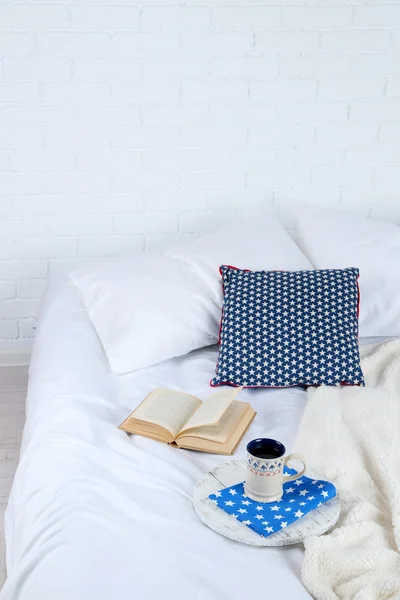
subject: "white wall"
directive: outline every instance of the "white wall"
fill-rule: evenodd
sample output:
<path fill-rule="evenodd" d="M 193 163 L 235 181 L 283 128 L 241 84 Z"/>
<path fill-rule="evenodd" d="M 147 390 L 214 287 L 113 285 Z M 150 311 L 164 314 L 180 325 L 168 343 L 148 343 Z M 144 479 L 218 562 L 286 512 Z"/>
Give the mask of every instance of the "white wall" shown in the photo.
<path fill-rule="evenodd" d="M 84 258 L 125 254 L 157 247 L 183 235 L 209 230 L 225 219 L 227 212 L 273 203 L 301 200 L 330 205 L 355 203 L 372 216 L 391 217 L 400 203 L 400 2 L 329 1 L 297 0 L 147 0 L 133 4 L 130 0 L 13 1 L 0 3 L 0 193 L 0 349 L 22 349 L 28 346 L 46 280 L 61 263 L 73 264 Z"/>

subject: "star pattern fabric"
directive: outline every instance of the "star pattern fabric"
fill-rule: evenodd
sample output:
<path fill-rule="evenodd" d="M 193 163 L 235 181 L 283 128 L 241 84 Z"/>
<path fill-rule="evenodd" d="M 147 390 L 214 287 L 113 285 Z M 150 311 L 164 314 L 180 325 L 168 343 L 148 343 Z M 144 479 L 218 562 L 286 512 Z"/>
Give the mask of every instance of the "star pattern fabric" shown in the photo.
<path fill-rule="evenodd" d="M 304 476 L 296 480 L 283 484 L 284 492 L 281 501 L 274 503 L 260 503 L 250 499 L 245 495 L 243 482 L 221 490 L 213 494 L 209 495 L 209 499 L 214 502 L 217 506 L 262 536 L 266 537 L 288 526 L 329 500 L 336 496 L 336 487 L 331 483 L 326 481 L 312 479 Z M 294 474 L 296 470 L 285 467 L 285 473 Z"/>
<path fill-rule="evenodd" d="M 219 356 L 215 376 L 211 382 L 212 387 L 225 384 L 248 387 L 277 387 L 325 385 L 365 385 L 360 363 L 358 339 L 358 311 L 359 297 L 358 282 L 359 270 L 355 268 L 289 272 L 285 271 L 264 271 L 252 272 L 222 265 L 220 269 L 223 279 L 224 297 L 221 326 Z"/>

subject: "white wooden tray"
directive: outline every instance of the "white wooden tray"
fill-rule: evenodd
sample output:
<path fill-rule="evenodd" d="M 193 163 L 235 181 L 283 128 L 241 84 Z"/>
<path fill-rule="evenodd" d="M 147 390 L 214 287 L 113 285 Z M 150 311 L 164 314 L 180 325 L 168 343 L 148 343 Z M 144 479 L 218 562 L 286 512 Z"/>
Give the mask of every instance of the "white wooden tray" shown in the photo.
<path fill-rule="evenodd" d="M 209 495 L 229 486 L 233 485 L 245 480 L 246 472 L 246 460 L 233 460 L 216 468 L 204 475 L 202 479 L 196 484 L 193 497 L 194 509 L 201 520 L 212 529 L 222 535 L 236 541 L 256 546 L 282 546 L 300 543 L 307 537 L 311 535 L 321 535 L 333 527 L 339 518 L 341 504 L 339 494 L 330 500 L 289 526 L 265 538 L 261 536 L 233 517 L 219 508 L 215 503 L 208 499 Z M 313 478 L 324 479 L 321 476 L 307 470 L 306 475 Z"/>

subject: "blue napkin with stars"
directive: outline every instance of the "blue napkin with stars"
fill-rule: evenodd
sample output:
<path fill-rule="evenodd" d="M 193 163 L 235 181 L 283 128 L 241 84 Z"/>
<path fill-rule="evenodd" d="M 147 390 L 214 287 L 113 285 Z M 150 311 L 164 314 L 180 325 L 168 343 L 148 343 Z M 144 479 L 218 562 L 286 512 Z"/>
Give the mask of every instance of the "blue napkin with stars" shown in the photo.
<path fill-rule="evenodd" d="M 209 499 L 213 501 L 220 508 L 237 519 L 262 536 L 266 537 L 288 526 L 336 495 L 336 488 L 332 483 L 321 480 L 316 480 L 303 476 L 298 479 L 284 484 L 282 499 L 275 503 L 259 503 L 245 496 L 243 482 L 209 495 Z M 288 474 L 294 474 L 296 470 L 285 467 L 284 472 Z"/>

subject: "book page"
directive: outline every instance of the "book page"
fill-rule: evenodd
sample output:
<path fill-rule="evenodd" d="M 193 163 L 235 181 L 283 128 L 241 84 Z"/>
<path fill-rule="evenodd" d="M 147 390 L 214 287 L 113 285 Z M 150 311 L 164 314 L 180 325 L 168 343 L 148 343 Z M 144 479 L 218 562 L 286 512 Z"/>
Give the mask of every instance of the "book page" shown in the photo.
<path fill-rule="evenodd" d="M 218 424 L 231 403 L 242 388 L 230 388 L 214 393 L 203 401 L 201 405 L 183 427 L 180 433 L 181 434 L 195 428 Z"/>
<path fill-rule="evenodd" d="M 225 443 L 241 421 L 242 417 L 249 407 L 248 403 L 244 403 L 239 401 L 232 401 L 222 416 L 219 422 L 215 425 L 210 425 L 198 428 L 187 432 L 186 436 L 199 437 L 208 440 L 221 443 Z"/>
<path fill-rule="evenodd" d="M 221 442 L 205 439 L 189 433 L 186 436 L 178 437 L 176 443 L 179 447 L 184 448 L 220 454 L 232 454 L 247 430 L 256 413 L 249 404 L 244 403 L 245 408 L 247 405 L 247 410 L 243 412 L 241 417 L 235 428 L 226 441 L 221 443 Z"/>
<path fill-rule="evenodd" d="M 157 388 L 143 401 L 131 415 L 133 418 L 152 423 L 165 428 L 175 437 L 197 409 L 201 406 L 201 401 L 187 393 L 159 388 Z"/>

